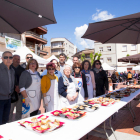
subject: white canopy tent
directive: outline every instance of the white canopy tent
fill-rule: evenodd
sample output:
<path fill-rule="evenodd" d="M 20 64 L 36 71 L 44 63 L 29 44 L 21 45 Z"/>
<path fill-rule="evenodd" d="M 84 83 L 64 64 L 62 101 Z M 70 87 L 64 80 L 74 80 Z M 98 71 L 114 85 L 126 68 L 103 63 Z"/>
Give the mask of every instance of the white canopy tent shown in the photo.
<path fill-rule="evenodd" d="M 104 63 L 102 64 L 103 70 L 114 70 L 114 68 L 110 66 L 106 63 Z"/>
<path fill-rule="evenodd" d="M 72 68 L 73 64 L 73 63 L 71 59 L 68 59 L 66 63 L 66 64 L 71 66 Z"/>
<path fill-rule="evenodd" d="M 46 59 L 48 62 L 49 62 L 54 59 L 56 59 L 59 63 L 59 59 L 54 55 L 53 54 L 50 58 Z"/>
<path fill-rule="evenodd" d="M 27 54 L 32 54 L 34 59 L 36 59 L 40 66 L 40 67 L 44 67 L 44 65 L 45 65 L 50 61 L 47 61 L 47 59 L 42 58 L 34 53 L 29 49 L 25 46 L 23 47 L 22 47 L 12 54 L 15 55 L 17 55 L 15 54 L 20 55 L 21 62 L 26 62 L 26 58 L 25 60 Z"/>
<path fill-rule="evenodd" d="M 138 65 L 132 68 L 134 70 L 139 70 L 140 72 L 140 65 Z"/>

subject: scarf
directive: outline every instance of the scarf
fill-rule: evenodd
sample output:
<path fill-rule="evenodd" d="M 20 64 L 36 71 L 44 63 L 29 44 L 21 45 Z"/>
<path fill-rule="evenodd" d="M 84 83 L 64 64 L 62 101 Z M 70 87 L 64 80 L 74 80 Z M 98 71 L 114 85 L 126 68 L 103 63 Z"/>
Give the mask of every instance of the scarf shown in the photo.
<path fill-rule="evenodd" d="M 58 77 L 54 74 L 53 76 L 51 75 L 47 72 L 47 77 L 51 80 L 57 79 L 58 82 Z"/>
<path fill-rule="evenodd" d="M 69 81 L 67 77 L 65 77 L 67 76 L 63 74 L 62 76 L 64 85 L 67 86 L 69 86 Z M 77 81 L 75 79 L 71 74 L 70 77 L 74 83 L 77 90 L 78 86 Z"/>
<path fill-rule="evenodd" d="M 90 74 L 90 70 L 84 70 L 83 68 L 82 72 L 85 74 Z"/>
<path fill-rule="evenodd" d="M 94 70 L 97 74 L 98 73 L 103 70 L 102 66 L 100 69 L 94 68 Z"/>

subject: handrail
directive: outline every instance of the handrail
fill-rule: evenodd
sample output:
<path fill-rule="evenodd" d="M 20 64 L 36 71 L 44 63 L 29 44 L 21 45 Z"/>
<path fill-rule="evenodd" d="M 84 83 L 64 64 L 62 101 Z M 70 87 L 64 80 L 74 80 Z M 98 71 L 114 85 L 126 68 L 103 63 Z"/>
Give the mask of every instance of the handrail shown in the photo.
<path fill-rule="evenodd" d="M 32 35 L 44 41 L 48 41 L 47 40 L 45 37 L 41 38 L 40 35 L 37 34 L 31 31 L 26 31 L 25 34 L 28 35 Z"/>

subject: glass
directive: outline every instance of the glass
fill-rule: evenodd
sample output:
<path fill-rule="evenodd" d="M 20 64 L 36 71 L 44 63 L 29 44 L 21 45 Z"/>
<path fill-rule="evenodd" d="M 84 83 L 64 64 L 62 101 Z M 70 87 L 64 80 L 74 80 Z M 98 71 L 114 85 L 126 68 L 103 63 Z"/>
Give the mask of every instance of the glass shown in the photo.
<path fill-rule="evenodd" d="M 36 65 L 36 63 L 30 63 L 30 65 Z"/>
<path fill-rule="evenodd" d="M 2 58 L 7 59 L 9 58 L 10 60 L 14 58 L 11 56 L 7 57 L 9 56 L 5 56 Z"/>
<path fill-rule="evenodd" d="M 56 70 L 53 68 L 49 68 L 46 70 Z"/>
<path fill-rule="evenodd" d="M 34 57 L 26 57 L 26 59 L 32 59 Z"/>
<path fill-rule="evenodd" d="M 102 65 L 100 63 L 96 63 L 96 65 Z"/>
<path fill-rule="evenodd" d="M 80 69 L 80 67 L 75 67 L 75 69 Z"/>

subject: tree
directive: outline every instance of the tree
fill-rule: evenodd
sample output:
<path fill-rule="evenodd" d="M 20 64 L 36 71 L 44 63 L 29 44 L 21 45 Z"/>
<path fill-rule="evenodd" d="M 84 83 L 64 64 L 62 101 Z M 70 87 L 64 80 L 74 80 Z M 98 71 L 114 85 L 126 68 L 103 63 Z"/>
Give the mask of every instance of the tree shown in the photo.
<path fill-rule="evenodd" d="M 130 56 L 128 53 L 126 56 Z"/>
<path fill-rule="evenodd" d="M 93 53 L 90 53 L 91 65 L 92 65 L 94 61 L 93 58 Z"/>
<path fill-rule="evenodd" d="M 82 63 L 85 59 L 85 55 L 86 54 L 82 53 L 81 57 Z"/>
<path fill-rule="evenodd" d="M 102 56 L 101 52 L 99 53 L 95 53 L 94 57 L 93 58 L 93 64 L 95 60 L 100 60 L 101 56 Z"/>

